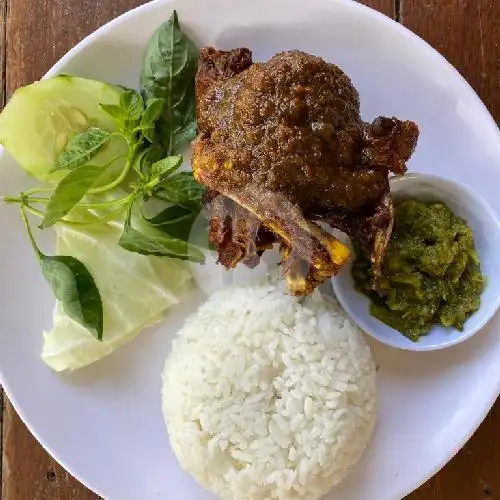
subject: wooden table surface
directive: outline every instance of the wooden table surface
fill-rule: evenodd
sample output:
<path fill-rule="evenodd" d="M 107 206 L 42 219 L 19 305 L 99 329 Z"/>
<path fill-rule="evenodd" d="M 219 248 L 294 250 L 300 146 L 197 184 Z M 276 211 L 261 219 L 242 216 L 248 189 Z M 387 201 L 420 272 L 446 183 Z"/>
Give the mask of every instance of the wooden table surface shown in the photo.
<path fill-rule="evenodd" d="M 2 104 L 16 88 L 38 79 L 71 47 L 96 28 L 127 10 L 146 2 L 141 0 L 0 0 L 0 97 Z M 397 20 L 418 34 L 449 59 L 476 90 L 498 122 L 500 121 L 500 0 L 362 0 L 368 5 Z M 88 500 L 98 498 L 76 481 L 49 457 L 26 429 L 4 394 L 2 419 L 2 401 L 0 388 L 0 450 L 2 455 L 1 480 L 1 500 Z M 436 476 L 407 498 L 407 500 L 481 500 L 500 499 L 500 401 L 496 406 L 476 434 L 458 455 Z"/>

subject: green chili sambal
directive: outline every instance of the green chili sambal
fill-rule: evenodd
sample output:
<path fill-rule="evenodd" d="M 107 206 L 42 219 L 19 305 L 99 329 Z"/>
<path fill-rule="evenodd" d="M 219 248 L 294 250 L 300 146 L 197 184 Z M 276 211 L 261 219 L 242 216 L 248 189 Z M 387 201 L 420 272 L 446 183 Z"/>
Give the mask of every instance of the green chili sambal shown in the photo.
<path fill-rule="evenodd" d="M 384 260 L 382 276 L 373 290 L 370 262 L 359 253 L 352 270 L 357 290 L 367 295 L 371 299 L 370 314 L 403 334 L 413 341 L 418 341 L 419 337 L 428 333 L 433 325 L 437 324 L 462 330 L 466 321 L 480 307 L 480 298 L 485 284 L 474 242 L 471 228 L 461 219 L 453 214 L 443 202 L 428 202 L 409 199 L 396 202 L 394 230 Z"/>

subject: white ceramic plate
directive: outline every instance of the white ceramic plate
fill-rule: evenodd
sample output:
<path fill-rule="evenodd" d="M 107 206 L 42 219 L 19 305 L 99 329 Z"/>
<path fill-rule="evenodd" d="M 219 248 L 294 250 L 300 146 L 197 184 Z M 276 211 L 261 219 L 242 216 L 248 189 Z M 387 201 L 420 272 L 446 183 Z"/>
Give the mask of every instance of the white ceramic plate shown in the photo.
<path fill-rule="evenodd" d="M 136 87 L 144 45 L 155 28 L 177 8 L 183 27 L 202 45 L 214 44 L 224 49 L 243 45 L 253 48 L 256 59 L 265 59 L 282 49 L 300 48 L 338 63 L 353 79 L 361 95 L 363 116 L 368 120 L 380 114 L 414 120 L 421 125 L 421 140 L 410 166 L 413 170 L 453 177 L 477 190 L 495 210 L 500 214 L 500 135 L 496 125 L 473 91 L 452 67 L 421 40 L 388 19 L 349 0 L 185 0 L 157 1 L 131 12 L 90 36 L 57 64 L 50 74 L 64 72 Z M 50 326 L 53 298 L 38 269 L 15 209 L 0 208 L 0 287 L 0 362 L 2 383 L 21 416 L 44 446 L 71 472 L 99 494 L 114 500 L 160 499 L 199 500 L 213 498 L 180 469 L 170 449 L 160 410 L 160 376 L 172 335 L 200 299 L 198 295 L 171 314 L 163 326 L 142 336 L 114 355 L 96 365 L 71 376 L 56 376 L 39 360 L 42 328 Z M 465 343 L 440 352 L 408 353 L 373 343 L 374 353 L 379 369 L 380 412 L 375 434 L 361 465 L 327 498 L 342 500 L 390 500 L 402 498 L 445 464 L 479 425 L 500 391 L 500 344 L 498 334 L 500 319 L 498 315 L 484 330 Z M 4 157 L 0 166 L 1 192 L 18 192 L 29 181 Z"/>

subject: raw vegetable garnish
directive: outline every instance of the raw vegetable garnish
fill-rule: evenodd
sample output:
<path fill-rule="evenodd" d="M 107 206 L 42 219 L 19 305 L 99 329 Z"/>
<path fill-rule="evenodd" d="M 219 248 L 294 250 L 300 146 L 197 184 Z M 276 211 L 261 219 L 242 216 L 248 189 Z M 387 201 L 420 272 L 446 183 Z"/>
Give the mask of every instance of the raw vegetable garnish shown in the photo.
<path fill-rule="evenodd" d="M 149 42 L 144 60 L 141 76 L 141 93 L 146 100 L 161 98 L 165 100 L 157 124 L 163 148 L 169 154 L 176 154 L 181 151 L 186 141 L 193 140 L 196 134 L 195 96 L 193 84 L 197 66 L 199 51 L 189 38 L 184 35 L 179 25 L 175 10 L 170 21 L 155 33 Z"/>
<path fill-rule="evenodd" d="M 123 222 L 123 230 L 118 243 L 123 249 L 145 255 L 163 256 L 202 263 L 205 256 L 198 247 L 189 243 L 189 235 L 193 224 L 201 209 L 202 187 L 194 179 L 191 172 L 181 171 L 183 159 L 180 153 L 196 133 L 194 78 L 197 70 L 198 49 L 181 31 L 175 10 L 172 17 L 157 30 L 148 44 L 142 70 L 140 92 L 70 76 L 59 76 L 52 79 L 59 87 L 50 96 L 49 82 L 43 81 L 18 91 L 12 99 L 17 104 L 7 105 L 4 120 L 0 119 L 0 140 L 26 170 L 48 180 L 46 184 L 26 191 L 16 196 L 3 196 L 4 203 L 18 204 L 31 242 L 44 274 L 67 315 L 91 332 L 97 339 L 102 340 L 104 328 L 102 300 L 94 279 L 83 263 L 72 256 L 44 256 L 36 243 L 25 212 L 29 212 L 41 219 L 40 230 L 59 225 L 107 224 L 115 219 Z M 31 154 L 11 145 L 19 139 L 9 127 L 18 122 L 12 107 L 34 114 L 47 111 L 57 118 L 55 125 L 50 121 L 53 144 L 46 145 L 40 163 L 47 167 L 41 170 Z M 79 89 L 88 86 L 94 88 L 101 86 L 108 102 L 99 102 L 95 110 L 85 102 L 86 113 L 78 107 Z M 162 205 L 156 216 L 147 215 L 145 203 L 157 199 Z M 76 216 L 83 211 L 91 211 L 94 216 L 86 220 Z M 51 158 L 51 150 L 57 150 L 58 154 Z M 60 97 L 60 88 L 68 93 Z M 39 105 L 40 109 L 33 111 L 33 105 Z M 37 85 L 42 89 L 37 97 Z M 95 116 L 89 116 L 89 108 Z"/>
<path fill-rule="evenodd" d="M 20 212 L 35 253 L 38 259 L 44 276 L 50 285 L 57 299 L 62 303 L 65 313 L 71 318 L 87 328 L 98 340 L 102 340 L 103 334 L 103 309 L 99 291 L 92 276 L 83 264 L 76 258 L 69 256 L 48 256 L 42 253 L 35 242 L 28 220 L 22 207 Z"/>

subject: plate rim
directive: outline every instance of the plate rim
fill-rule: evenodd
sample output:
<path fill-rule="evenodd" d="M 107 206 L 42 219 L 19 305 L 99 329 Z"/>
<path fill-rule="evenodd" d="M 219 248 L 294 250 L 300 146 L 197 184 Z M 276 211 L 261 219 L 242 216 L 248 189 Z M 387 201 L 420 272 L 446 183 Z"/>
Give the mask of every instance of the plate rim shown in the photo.
<path fill-rule="evenodd" d="M 370 16 L 375 22 L 384 23 L 424 49 L 442 65 L 452 72 L 457 80 L 469 91 L 469 95 L 473 98 L 478 110 L 481 109 L 482 118 L 491 126 L 497 138 L 500 152 L 500 129 L 485 104 L 471 85 L 462 75 L 444 56 L 421 37 L 399 22 L 372 8 L 352 0 L 322 0 L 323 2 L 343 4 L 347 8 L 363 12 L 365 16 Z M 82 51 L 104 35 L 118 26 L 141 13 L 170 5 L 175 0 L 151 0 L 146 3 L 129 10 L 107 22 L 86 36 L 69 50 L 45 73 L 41 79 L 51 78 L 61 73 L 61 69 Z M 479 410 L 474 412 L 475 418 L 470 418 L 471 428 L 461 439 L 454 441 L 451 451 L 444 460 L 439 461 L 412 489 L 405 488 L 398 494 L 401 499 L 415 491 L 436 474 L 451 461 L 476 432 L 485 419 L 500 395 L 500 375 L 495 384 L 491 383 L 488 391 L 483 399 L 484 404 Z M 30 418 L 25 414 L 4 374 L 0 364 L 0 385 L 8 397 L 11 404 L 21 420 L 45 451 L 78 481 L 100 497 L 106 498 L 103 492 L 88 483 L 79 472 L 68 466 L 52 448 L 48 446 L 30 423 Z M 0 146 L 0 162 L 5 153 L 4 147 Z M 420 354 L 415 352 L 416 357 Z"/>

